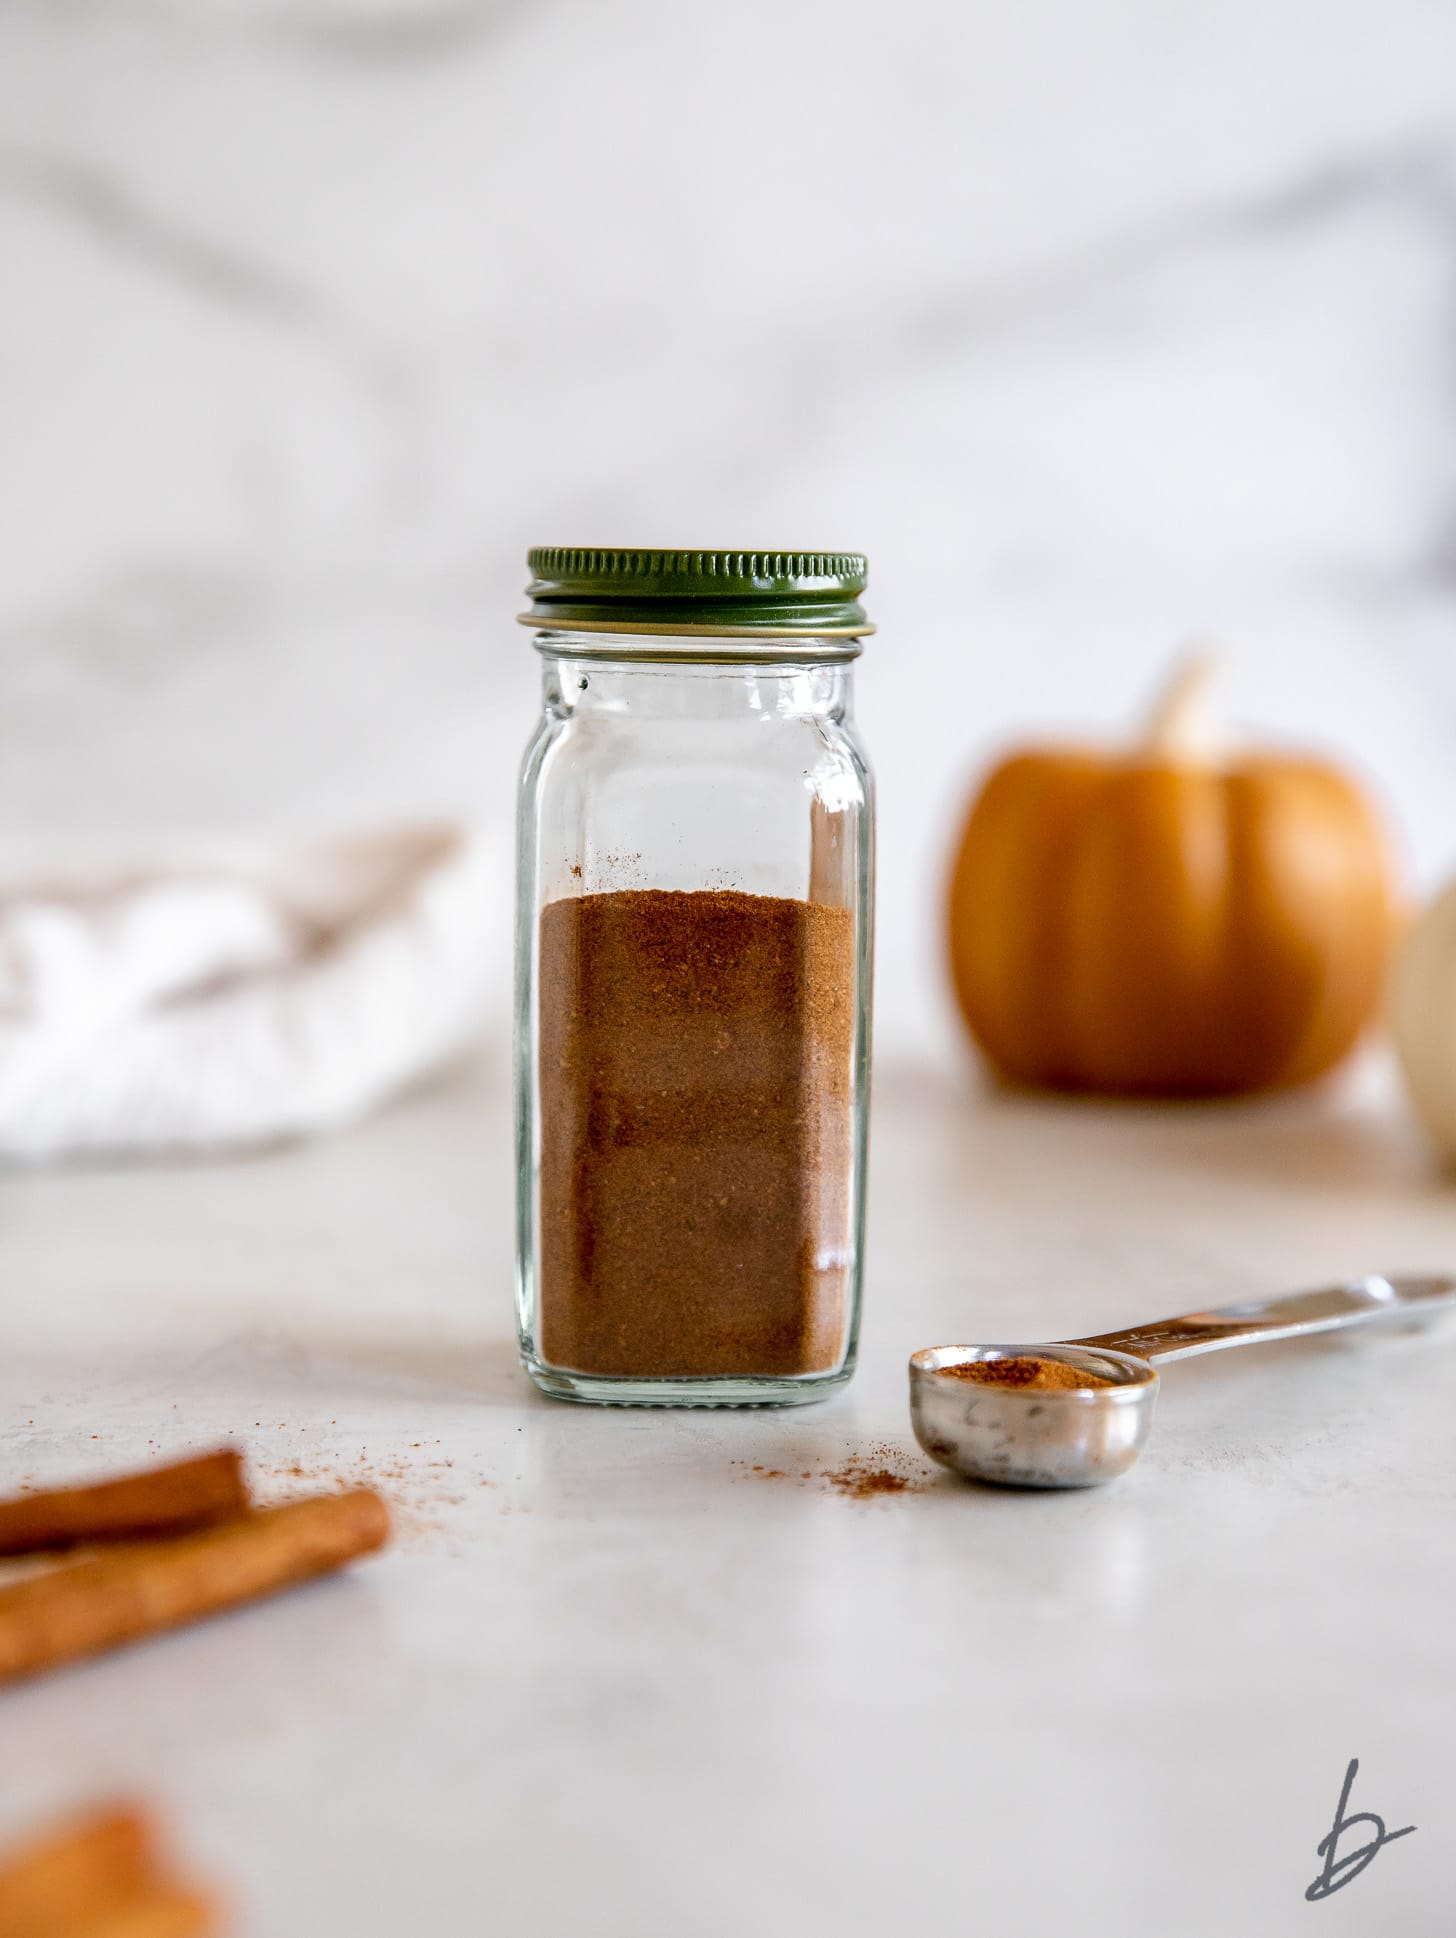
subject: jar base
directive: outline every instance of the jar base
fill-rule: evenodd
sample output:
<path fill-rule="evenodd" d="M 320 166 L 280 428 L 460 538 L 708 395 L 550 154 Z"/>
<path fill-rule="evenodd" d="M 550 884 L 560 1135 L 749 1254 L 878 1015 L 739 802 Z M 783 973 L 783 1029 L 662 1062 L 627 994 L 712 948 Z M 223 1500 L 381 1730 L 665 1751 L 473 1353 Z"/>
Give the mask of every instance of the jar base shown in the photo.
<path fill-rule="evenodd" d="M 538 1389 L 550 1397 L 585 1404 L 645 1407 L 779 1407 L 809 1404 L 826 1400 L 848 1383 L 855 1369 L 852 1360 L 828 1373 L 790 1376 L 730 1376 L 655 1378 L 591 1375 L 550 1366 L 523 1350 L 523 1365 Z"/>

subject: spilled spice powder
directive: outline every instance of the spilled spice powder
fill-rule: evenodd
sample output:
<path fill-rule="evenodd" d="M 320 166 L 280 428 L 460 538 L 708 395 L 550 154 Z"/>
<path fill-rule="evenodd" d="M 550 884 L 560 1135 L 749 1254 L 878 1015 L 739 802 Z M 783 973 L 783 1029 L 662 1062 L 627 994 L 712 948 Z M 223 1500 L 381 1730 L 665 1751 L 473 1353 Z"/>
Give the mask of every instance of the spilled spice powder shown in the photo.
<path fill-rule="evenodd" d="M 853 1236 L 851 1194 L 855 949 L 852 911 L 844 907 L 733 891 L 619 890 L 558 899 L 542 908 L 539 933 L 540 1235 L 538 1270 L 542 1355 L 551 1365 L 588 1374 L 649 1377 L 805 1374 L 832 1370 L 844 1349 Z"/>
<path fill-rule="evenodd" d="M 1040 1391 L 1104 1388 L 1118 1383 L 1114 1380 L 1064 1361 L 1032 1356 L 1010 1356 L 1002 1358 L 959 1362 L 936 1369 L 939 1375 L 995 1387 Z"/>
<path fill-rule="evenodd" d="M 864 1500 L 886 1495 L 922 1492 L 934 1480 L 934 1470 L 892 1442 L 873 1443 L 860 1454 L 853 1455 L 840 1466 L 823 1472 L 819 1478 L 832 1489 L 846 1498 Z"/>
<path fill-rule="evenodd" d="M 862 1454 L 852 1455 L 837 1467 L 795 1472 L 754 1463 L 750 1470 L 756 1479 L 816 1481 L 829 1491 L 850 1499 L 863 1500 L 889 1495 L 924 1491 L 934 1478 L 933 1470 L 920 1462 L 907 1467 L 907 1456 L 895 1445 L 884 1443 L 873 1446 Z"/>
<path fill-rule="evenodd" d="M 840 1468 L 826 1471 L 823 1478 L 835 1491 L 850 1499 L 861 1500 L 910 1491 L 913 1484 L 909 1476 L 884 1467 L 876 1468 L 852 1460 Z"/>

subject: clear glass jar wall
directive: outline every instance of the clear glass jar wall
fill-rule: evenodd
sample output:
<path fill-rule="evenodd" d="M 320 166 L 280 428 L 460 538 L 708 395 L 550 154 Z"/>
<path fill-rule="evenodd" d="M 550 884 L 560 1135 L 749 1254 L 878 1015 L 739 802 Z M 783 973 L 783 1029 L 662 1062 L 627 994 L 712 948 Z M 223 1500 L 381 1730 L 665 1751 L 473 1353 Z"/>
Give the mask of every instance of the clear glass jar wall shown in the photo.
<path fill-rule="evenodd" d="M 873 842 L 871 781 L 850 717 L 854 638 L 611 633 L 542 630 L 543 717 L 525 758 L 519 821 L 517 969 L 518 1301 L 522 1358 L 542 1389 L 566 1398 L 651 1404 L 755 1404 L 816 1399 L 845 1381 L 854 1367 L 863 1255 Z"/>

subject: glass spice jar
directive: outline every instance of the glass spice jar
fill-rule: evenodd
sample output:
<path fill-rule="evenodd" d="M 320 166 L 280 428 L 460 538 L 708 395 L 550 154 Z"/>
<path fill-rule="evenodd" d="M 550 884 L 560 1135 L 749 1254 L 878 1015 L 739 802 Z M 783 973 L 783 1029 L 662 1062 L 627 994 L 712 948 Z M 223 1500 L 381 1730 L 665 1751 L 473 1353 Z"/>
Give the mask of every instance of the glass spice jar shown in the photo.
<path fill-rule="evenodd" d="M 856 1352 L 863 1252 L 873 870 L 872 781 L 851 717 L 852 667 L 870 627 L 859 603 L 867 562 L 856 554 L 540 549 L 531 552 L 530 613 L 543 668 L 543 716 L 524 758 L 519 815 L 517 953 L 518 1316 L 524 1365 L 544 1392 L 575 1400 L 668 1405 L 793 1403 L 824 1397 L 851 1377 Z"/>

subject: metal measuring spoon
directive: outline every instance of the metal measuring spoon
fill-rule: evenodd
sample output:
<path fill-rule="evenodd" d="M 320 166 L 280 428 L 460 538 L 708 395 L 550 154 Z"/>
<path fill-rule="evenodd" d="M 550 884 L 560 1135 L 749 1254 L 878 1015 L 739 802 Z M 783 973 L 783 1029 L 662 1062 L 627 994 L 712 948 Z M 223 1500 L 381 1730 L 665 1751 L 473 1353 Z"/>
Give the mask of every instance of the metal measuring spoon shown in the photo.
<path fill-rule="evenodd" d="M 1149 1434 L 1159 1383 L 1154 1362 L 1391 1319 L 1420 1320 L 1456 1303 L 1456 1277 L 1371 1276 L 1342 1285 L 1230 1306 L 1093 1337 L 1048 1345 L 953 1345 L 921 1350 L 910 1358 L 911 1418 L 917 1441 L 934 1460 L 975 1480 L 1032 1488 L 1081 1488 L 1115 1479 L 1134 1463 Z M 1103 1376 L 1110 1385 L 1045 1391 L 987 1384 L 946 1375 L 939 1369 L 970 1361 L 1029 1356 L 1058 1360 Z"/>

